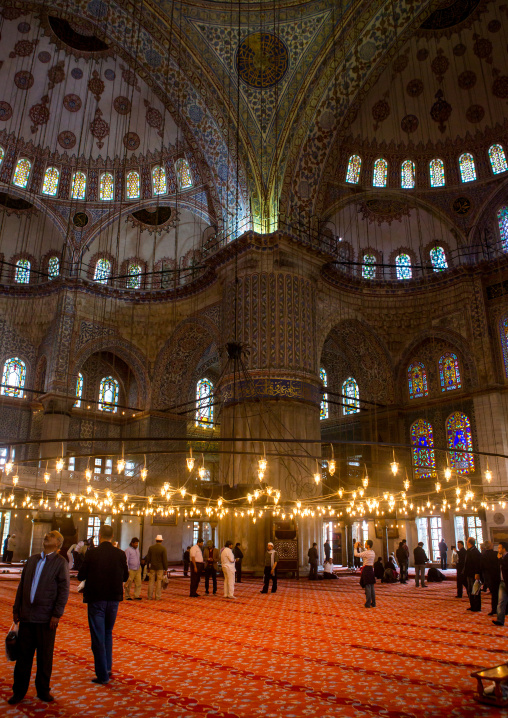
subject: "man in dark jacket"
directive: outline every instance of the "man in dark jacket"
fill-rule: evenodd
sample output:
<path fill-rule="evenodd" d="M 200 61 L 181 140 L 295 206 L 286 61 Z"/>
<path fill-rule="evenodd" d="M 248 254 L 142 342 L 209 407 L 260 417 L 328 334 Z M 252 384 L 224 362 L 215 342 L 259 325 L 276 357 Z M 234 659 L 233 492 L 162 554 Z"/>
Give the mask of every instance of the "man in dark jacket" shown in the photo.
<path fill-rule="evenodd" d="M 155 599 L 160 601 L 162 592 L 162 582 L 164 575 L 167 571 L 168 567 L 167 553 L 166 548 L 162 545 L 163 539 L 163 535 L 157 535 L 155 544 L 150 546 L 146 557 L 146 561 L 149 568 L 149 582 L 147 596 L 149 601 L 153 598 L 154 588 L 155 585 Z"/>
<path fill-rule="evenodd" d="M 505 621 L 506 608 L 508 601 L 508 546 L 504 541 L 498 544 L 498 557 L 500 572 L 500 581 L 497 611 L 497 619 L 492 621 L 494 625 L 503 626 Z"/>
<path fill-rule="evenodd" d="M 325 561 L 327 561 L 331 559 L 331 546 L 328 540 L 329 539 L 327 539 L 324 544 Z"/>
<path fill-rule="evenodd" d="M 183 553 L 183 567 L 184 577 L 188 577 L 188 575 L 190 564 L 190 546 L 187 546 L 186 550 Z"/>
<path fill-rule="evenodd" d="M 446 570 L 447 566 L 447 545 L 444 540 L 443 538 L 442 538 L 438 545 L 440 556 L 441 566 L 441 570 Z"/>
<path fill-rule="evenodd" d="M 419 542 L 417 546 L 414 550 L 415 578 L 415 586 L 419 588 L 419 580 L 421 577 L 421 583 L 422 587 L 426 587 L 425 580 L 425 566 L 428 561 L 426 554 L 423 547 L 424 546 L 423 542 Z"/>
<path fill-rule="evenodd" d="M 492 616 L 497 614 L 497 609 L 500 579 L 500 570 L 498 554 L 493 548 L 493 543 L 486 541 L 481 555 L 482 575 L 485 584 L 491 592 L 491 611 L 488 615 Z"/>
<path fill-rule="evenodd" d="M 472 592 L 473 586 L 476 580 L 480 581 L 480 576 L 482 568 L 481 554 L 476 547 L 476 540 L 470 536 L 467 540 L 467 547 L 463 574 L 467 582 L 467 588 L 470 604 L 469 610 L 473 612 L 477 612 L 481 611 L 481 591 L 478 591 L 474 596 Z"/>
<path fill-rule="evenodd" d="M 404 545 L 404 541 L 401 541 L 396 551 L 396 558 L 400 568 L 400 583 L 407 584 L 408 574 L 408 555 L 406 549 Z"/>
<path fill-rule="evenodd" d="M 84 602 L 88 604 L 88 619 L 91 636 L 91 645 L 94 658 L 96 677 L 92 682 L 100 684 L 105 684 L 109 682 L 112 668 L 112 634 L 118 610 L 119 602 L 123 600 L 123 586 L 129 575 L 125 552 L 112 545 L 113 535 L 113 530 L 111 526 L 105 524 L 99 530 L 99 548 L 88 550 L 81 568 L 78 574 L 78 580 L 85 581 L 83 596 Z"/>
<path fill-rule="evenodd" d="M 68 599 L 70 583 L 68 561 L 58 554 L 64 538 L 58 531 L 51 531 L 44 536 L 42 552 L 29 558 L 23 569 L 13 608 L 13 621 L 19 625 L 18 638 L 18 656 L 14 671 L 13 695 L 8 701 L 10 705 L 20 702 L 28 691 L 34 655 L 37 651 L 37 669 L 35 682 L 38 697 L 43 701 L 50 702 L 54 700 L 50 692 L 50 685 L 56 630 Z"/>
<path fill-rule="evenodd" d="M 464 576 L 464 568 L 466 556 L 466 550 L 464 546 L 464 542 L 458 540 L 457 545 L 457 564 L 456 569 L 457 573 L 456 576 L 457 598 L 462 598 L 463 594 L 463 589 L 465 586 L 467 591 L 467 583 Z"/>
<path fill-rule="evenodd" d="M 310 567 L 309 574 L 309 580 L 317 580 L 318 560 L 319 560 L 317 547 L 317 543 L 314 542 L 312 546 L 308 551 L 308 558 Z"/>
<path fill-rule="evenodd" d="M 237 542 L 233 551 L 235 560 L 236 583 L 241 583 L 242 569 L 242 562 L 244 555 L 241 549 L 241 543 Z"/>

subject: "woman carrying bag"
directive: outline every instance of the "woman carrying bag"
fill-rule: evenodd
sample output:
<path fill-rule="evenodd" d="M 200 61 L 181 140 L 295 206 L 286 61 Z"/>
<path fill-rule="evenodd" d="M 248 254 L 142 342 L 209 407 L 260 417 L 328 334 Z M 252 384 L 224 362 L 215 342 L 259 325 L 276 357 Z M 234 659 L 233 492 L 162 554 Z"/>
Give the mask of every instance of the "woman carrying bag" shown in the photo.
<path fill-rule="evenodd" d="M 375 607 L 376 605 L 374 586 L 376 582 L 374 571 L 374 567 L 375 553 L 372 549 L 373 541 L 369 539 L 365 543 L 365 551 L 361 551 L 361 545 L 359 541 L 355 545 L 355 557 L 363 560 L 363 567 L 361 575 L 360 584 L 365 590 L 366 601 L 365 606 L 367 608 Z"/>

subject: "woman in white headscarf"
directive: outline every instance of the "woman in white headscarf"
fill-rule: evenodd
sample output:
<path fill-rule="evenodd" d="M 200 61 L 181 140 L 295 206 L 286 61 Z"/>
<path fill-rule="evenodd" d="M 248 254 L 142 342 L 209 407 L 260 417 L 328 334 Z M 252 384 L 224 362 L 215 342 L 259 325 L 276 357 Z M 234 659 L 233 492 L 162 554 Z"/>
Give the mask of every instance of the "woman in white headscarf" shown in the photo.
<path fill-rule="evenodd" d="M 227 541 L 221 552 L 221 562 L 224 578 L 224 598 L 237 598 L 234 596 L 235 574 L 236 568 L 234 555 L 232 550 L 233 542 L 231 541 Z"/>

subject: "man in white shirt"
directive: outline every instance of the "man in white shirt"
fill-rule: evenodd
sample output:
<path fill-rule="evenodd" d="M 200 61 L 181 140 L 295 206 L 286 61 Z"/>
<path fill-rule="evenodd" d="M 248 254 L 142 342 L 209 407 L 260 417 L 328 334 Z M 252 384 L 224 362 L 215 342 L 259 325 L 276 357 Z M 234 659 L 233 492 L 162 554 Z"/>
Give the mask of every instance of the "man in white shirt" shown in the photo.
<path fill-rule="evenodd" d="M 231 541 L 227 541 L 221 553 L 221 562 L 224 578 L 224 598 L 237 598 L 234 596 L 235 574 L 236 569 L 235 565 L 236 561 L 232 550 L 233 542 Z"/>
<path fill-rule="evenodd" d="M 376 607 L 375 591 L 374 588 L 375 580 L 374 569 L 375 553 L 372 549 L 373 545 L 373 541 L 369 539 L 365 543 L 365 551 L 361 551 L 361 545 L 359 541 L 355 545 L 355 556 L 359 558 L 363 559 L 363 568 L 360 583 L 362 587 L 364 587 L 366 599 L 365 608 Z"/>
<path fill-rule="evenodd" d="M 202 552 L 203 540 L 201 537 L 195 545 L 190 548 L 190 566 L 191 570 L 190 591 L 190 597 L 198 597 L 197 589 L 200 581 L 200 577 L 204 567 L 204 561 Z"/>

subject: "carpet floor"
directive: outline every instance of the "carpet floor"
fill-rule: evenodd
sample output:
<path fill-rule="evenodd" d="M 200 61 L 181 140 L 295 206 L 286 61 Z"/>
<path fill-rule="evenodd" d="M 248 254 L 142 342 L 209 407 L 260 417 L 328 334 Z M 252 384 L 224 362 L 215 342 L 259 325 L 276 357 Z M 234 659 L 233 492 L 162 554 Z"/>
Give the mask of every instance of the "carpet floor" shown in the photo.
<path fill-rule="evenodd" d="M 46 705 L 36 698 L 33 680 L 25 701 L 11 708 L 5 701 L 11 694 L 13 664 L 0 661 L 0 715 L 4 718 L 27 716 L 50 718 L 161 717 L 277 718 L 381 716 L 385 718 L 496 717 L 508 718 L 508 711 L 479 705 L 472 699 L 476 681 L 469 676 L 474 669 L 508 662 L 506 628 L 494 627 L 488 614 L 491 600 L 484 600 L 482 614 L 467 613 L 468 600 L 454 599 L 455 587 L 452 582 L 416 589 L 413 581 L 406 585 L 376 585 L 377 607 L 367 611 L 357 575 L 330 582 L 280 580 L 277 594 L 260 595 L 260 580 L 249 579 L 236 587 L 237 600 L 222 599 L 222 581 L 217 595 L 205 595 L 202 581 L 199 600 L 188 598 L 188 579 L 174 578 L 160 601 L 146 601 L 146 583 L 140 600 L 121 603 L 115 628 L 113 678 L 107 686 L 92 685 L 93 665 L 85 607 L 73 581 L 69 602 L 57 633 L 52 688 L 56 701 Z M 9 630 L 17 579 L 0 579 L 0 626 L 4 634 Z"/>

